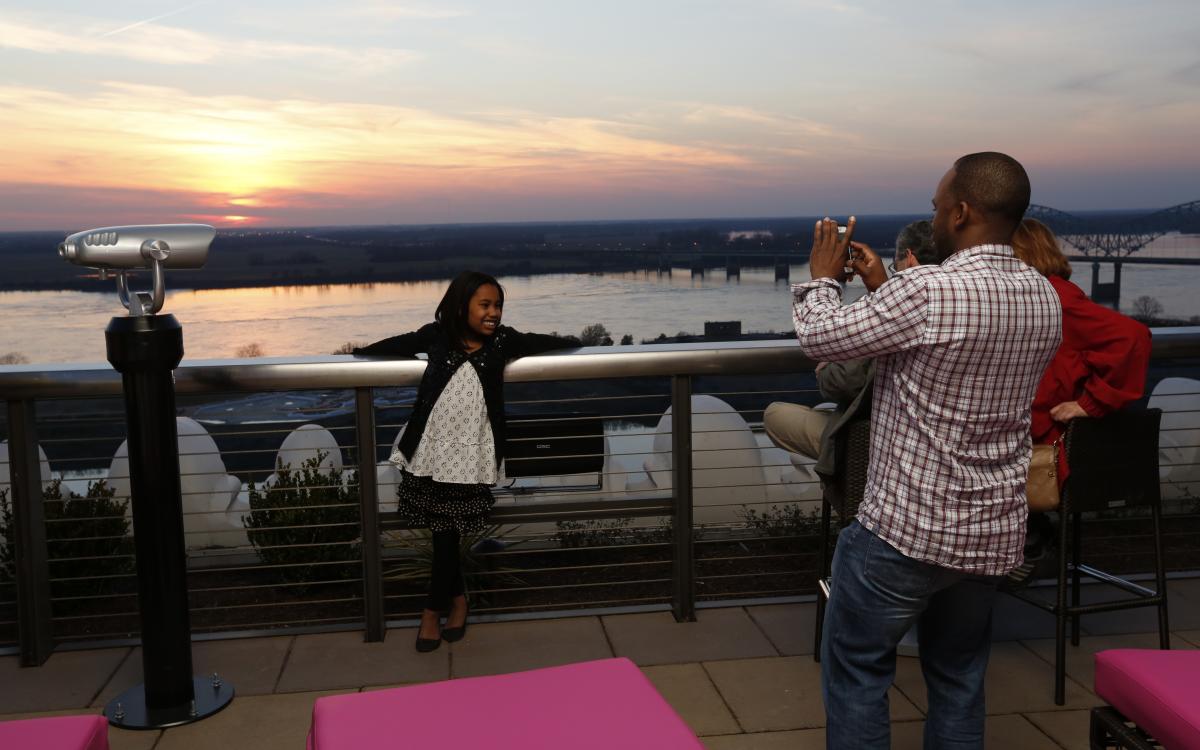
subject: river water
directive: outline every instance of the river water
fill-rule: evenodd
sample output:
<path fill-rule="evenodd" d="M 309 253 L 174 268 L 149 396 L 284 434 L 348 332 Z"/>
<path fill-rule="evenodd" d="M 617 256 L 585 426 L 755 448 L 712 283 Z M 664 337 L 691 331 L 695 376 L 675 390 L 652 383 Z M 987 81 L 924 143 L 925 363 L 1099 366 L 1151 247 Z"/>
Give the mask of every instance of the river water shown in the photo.
<path fill-rule="evenodd" d="M 724 270 L 709 270 L 705 276 L 693 276 L 686 267 L 667 272 L 549 275 L 501 278 L 507 294 L 504 322 L 521 330 L 578 335 L 586 325 L 602 323 L 617 341 L 627 333 L 637 342 L 664 334 L 703 333 L 705 321 L 741 321 L 743 332 L 791 331 L 788 283 L 775 280 L 773 269 L 743 269 L 740 278 L 726 279 Z M 345 342 L 367 342 L 414 329 L 430 321 L 447 281 L 424 281 L 384 284 L 169 291 L 164 311 L 174 314 L 183 325 L 186 359 L 228 358 L 255 344 L 264 356 L 328 355 Z M 124 314 L 115 293 L 43 292 L 0 292 L 0 355 L 17 352 L 34 364 L 105 361 L 103 329 L 113 315 Z M 1200 266 L 1125 265 L 1122 278 L 1122 309 L 1127 313 L 1138 296 L 1149 295 L 1161 302 L 1165 315 L 1184 319 L 1200 315 Z M 1091 265 L 1078 264 L 1073 279 L 1090 292 Z M 792 267 L 791 280 L 807 279 L 806 267 Z M 855 298 L 863 292 L 860 284 L 851 283 L 846 299 Z M 1102 280 L 1109 280 L 1112 271 L 1104 270 Z"/>

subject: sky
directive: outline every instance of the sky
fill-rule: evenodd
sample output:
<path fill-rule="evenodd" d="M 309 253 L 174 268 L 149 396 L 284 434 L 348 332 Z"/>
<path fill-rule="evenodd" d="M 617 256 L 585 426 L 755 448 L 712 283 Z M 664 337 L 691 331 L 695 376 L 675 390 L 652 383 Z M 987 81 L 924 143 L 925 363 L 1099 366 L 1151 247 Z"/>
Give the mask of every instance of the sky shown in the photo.
<path fill-rule="evenodd" d="M 703 0 L 541 0 L 402 2 L 371 0 L 265 0 L 0 2 L 0 231 L 77 229 L 114 224 L 202 221 L 222 227 L 828 215 L 924 212 L 940 175 L 963 153 L 998 149 L 1019 158 L 1031 175 L 1035 202 L 1066 210 L 1161 208 L 1200 198 L 1200 4 L 1192 0 L 1007 1 Z"/>

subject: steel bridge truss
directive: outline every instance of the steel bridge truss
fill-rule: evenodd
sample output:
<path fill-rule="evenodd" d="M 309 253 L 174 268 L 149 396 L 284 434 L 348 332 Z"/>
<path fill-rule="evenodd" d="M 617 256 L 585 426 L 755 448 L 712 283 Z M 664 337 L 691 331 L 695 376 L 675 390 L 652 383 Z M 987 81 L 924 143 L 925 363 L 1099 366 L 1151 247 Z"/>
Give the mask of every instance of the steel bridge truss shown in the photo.
<path fill-rule="evenodd" d="M 1025 215 L 1043 222 L 1064 242 L 1070 244 L 1084 256 L 1096 258 L 1124 258 L 1140 251 L 1156 239 L 1174 231 L 1200 231 L 1200 201 L 1192 201 L 1141 216 L 1115 219 L 1081 217 L 1046 206 L 1032 204 Z"/>

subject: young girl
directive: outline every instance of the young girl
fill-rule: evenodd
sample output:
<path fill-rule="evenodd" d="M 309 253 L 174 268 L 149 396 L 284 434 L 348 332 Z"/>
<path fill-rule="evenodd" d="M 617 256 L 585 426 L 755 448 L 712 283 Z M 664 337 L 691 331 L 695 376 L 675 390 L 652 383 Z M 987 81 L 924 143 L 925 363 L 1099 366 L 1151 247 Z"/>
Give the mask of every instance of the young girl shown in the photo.
<path fill-rule="evenodd" d="M 494 499 L 488 486 L 496 484 L 503 459 L 505 428 L 502 370 L 510 360 L 550 350 L 578 346 L 578 340 L 520 332 L 500 324 L 504 302 L 504 290 L 492 276 L 468 270 L 453 280 L 437 308 L 434 322 L 410 333 L 392 337 L 355 350 L 354 355 L 414 355 L 420 352 L 428 353 L 428 361 L 410 417 L 392 460 L 400 466 L 399 512 L 412 526 L 432 530 L 433 556 L 430 587 L 416 641 L 417 651 L 434 651 L 442 641 L 458 641 L 465 635 L 467 611 L 459 548 L 460 536 L 484 529 Z M 440 615 L 446 613 L 445 627 L 441 627 Z"/>

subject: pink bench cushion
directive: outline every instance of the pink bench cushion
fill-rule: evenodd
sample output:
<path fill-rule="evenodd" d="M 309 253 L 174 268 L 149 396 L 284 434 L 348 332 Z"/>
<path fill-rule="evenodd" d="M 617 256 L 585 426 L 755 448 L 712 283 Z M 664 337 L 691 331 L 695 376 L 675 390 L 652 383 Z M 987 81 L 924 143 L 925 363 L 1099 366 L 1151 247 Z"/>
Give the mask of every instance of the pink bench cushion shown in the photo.
<path fill-rule="evenodd" d="M 1094 687 L 1099 696 L 1167 748 L 1200 748 L 1200 651 L 1133 649 L 1113 649 L 1096 653 Z"/>
<path fill-rule="evenodd" d="M 15 750 L 27 748 L 41 750 L 108 750 L 107 721 L 102 715 L 84 715 L 28 719 L 0 722 L 0 748 Z"/>
<path fill-rule="evenodd" d="M 658 750 L 702 750 L 702 744 L 635 665 L 627 659 L 617 658 L 496 676 L 468 678 L 369 692 L 322 697 L 315 701 L 308 750 L 365 750 L 371 748 L 485 748 L 489 750 L 528 750 L 532 748 L 571 748 L 575 750 L 624 750 L 630 748 L 654 748 Z"/>

